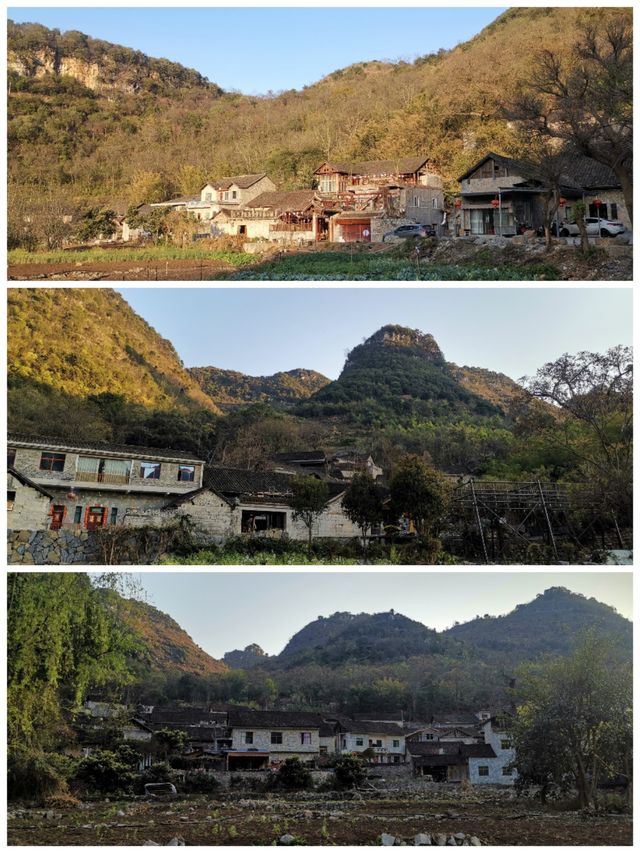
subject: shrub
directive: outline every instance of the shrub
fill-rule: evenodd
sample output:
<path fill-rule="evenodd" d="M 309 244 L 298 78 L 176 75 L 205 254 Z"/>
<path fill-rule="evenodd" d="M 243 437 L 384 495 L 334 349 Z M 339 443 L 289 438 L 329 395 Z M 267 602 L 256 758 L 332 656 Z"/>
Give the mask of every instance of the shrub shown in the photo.
<path fill-rule="evenodd" d="M 313 782 L 311 774 L 308 768 L 297 758 L 287 758 L 276 774 L 274 782 L 277 787 L 285 788 L 291 790 L 304 790 L 313 787 Z"/>
<path fill-rule="evenodd" d="M 134 774 L 131 768 L 116 752 L 100 750 L 82 759 L 77 766 L 74 776 L 75 783 L 86 787 L 90 790 L 102 793 L 109 793 L 129 790 L 134 780 Z"/>
<path fill-rule="evenodd" d="M 182 788 L 187 793 L 201 793 L 205 794 L 214 792 L 221 786 L 215 777 L 205 771 L 199 770 L 187 774 Z"/>
<path fill-rule="evenodd" d="M 9 752 L 7 762 L 7 782 L 9 799 L 30 799 L 42 804 L 50 797 L 66 795 L 68 789 L 67 780 L 72 771 L 73 763 L 71 759 L 57 754 L 14 749 Z"/>
<path fill-rule="evenodd" d="M 336 762 L 334 771 L 336 787 L 343 788 L 351 788 L 358 787 L 365 782 L 367 773 L 362 761 L 358 758 L 351 756 L 343 756 Z"/>

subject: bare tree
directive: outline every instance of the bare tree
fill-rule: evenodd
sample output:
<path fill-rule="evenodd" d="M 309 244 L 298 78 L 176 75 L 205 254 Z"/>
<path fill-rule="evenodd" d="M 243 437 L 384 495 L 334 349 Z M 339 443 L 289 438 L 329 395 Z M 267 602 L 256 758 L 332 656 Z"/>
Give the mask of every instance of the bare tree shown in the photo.
<path fill-rule="evenodd" d="M 623 13 L 603 26 L 588 25 L 584 28 L 568 62 L 564 62 L 553 52 L 546 50 L 539 55 L 531 84 L 522 89 L 507 109 L 508 116 L 523 123 L 526 129 L 534 132 L 541 137 L 571 144 L 579 153 L 611 168 L 621 185 L 630 219 L 633 213 L 633 182 L 632 178 L 633 144 L 632 69 L 633 50 L 631 17 Z"/>

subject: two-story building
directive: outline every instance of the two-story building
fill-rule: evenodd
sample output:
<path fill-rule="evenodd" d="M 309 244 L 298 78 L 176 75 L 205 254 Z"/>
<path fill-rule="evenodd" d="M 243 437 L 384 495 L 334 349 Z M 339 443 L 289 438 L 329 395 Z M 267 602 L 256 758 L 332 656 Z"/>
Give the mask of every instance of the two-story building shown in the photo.
<path fill-rule="evenodd" d="M 401 725 L 395 723 L 360 720 L 354 720 L 340 717 L 336 719 L 337 725 L 336 731 L 336 751 L 342 755 L 359 755 L 366 754 L 366 758 L 372 763 L 379 764 L 397 764 L 404 763 L 406 759 L 406 732 Z"/>
<path fill-rule="evenodd" d="M 23 477 L 23 489 L 37 487 L 49 500 L 47 525 L 36 523 L 36 529 L 95 529 L 122 522 L 128 513 L 153 506 L 163 506 L 170 497 L 182 495 L 202 487 L 204 463 L 190 454 L 171 450 L 124 445 L 81 442 L 52 438 L 31 437 L 13 434 L 8 439 L 8 465 L 14 472 L 12 481 L 15 485 Z M 32 515 L 14 499 L 9 521 L 10 529 L 31 529 L 34 522 Z"/>
<path fill-rule="evenodd" d="M 484 742 L 493 751 L 494 755 L 474 757 L 469 759 L 469 779 L 472 784 L 514 785 L 517 773 L 512 766 L 516 756 L 510 731 L 512 727 L 512 718 L 509 714 L 501 713 L 485 721 L 482 726 Z"/>
<path fill-rule="evenodd" d="M 191 208 L 198 217 L 204 219 L 212 219 L 218 212 L 224 208 L 232 210 L 242 208 L 258 196 L 264 193 L 276 191 L 276 185 L 264 172 L 254 174 L 230 176 L 208 181 L 200 190 L 199 199 L 195 207 Z"/>
<path fill-rule="evenodd" d="M 248 709 L 232 709 L 228 715 L 228 725 L 231 736 L 231 746 L 227 754 L 227 769 L 258 769 L 279 763 L 288 758 L 297 758 L 303 761 L 313 761 L 320 753 L 320 729 L 323 724 L 322 716 L 314 713 L 279 711 L 259 711 Z"/>

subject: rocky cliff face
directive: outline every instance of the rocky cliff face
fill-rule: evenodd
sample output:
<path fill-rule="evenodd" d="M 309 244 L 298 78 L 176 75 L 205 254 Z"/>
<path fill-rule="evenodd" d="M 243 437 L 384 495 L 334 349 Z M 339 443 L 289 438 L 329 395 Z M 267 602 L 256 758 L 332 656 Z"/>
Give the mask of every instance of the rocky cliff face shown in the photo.
<path fill-rule="evenodd" d="M 220 94 L 221 90 L 197 72 L 165 59 L 153 59 L 138 51 L 101 41 L 73 31 L 63 33 L 35 24 L 17 24 L 8 21 L 7 65 L 9 74 L 27 78 L 54 76 L 72 78 L 97 94 L 118 93 L 132 95 L 145 91 L 154 94 L 162 94 L 174 89 L 206 89 L 212 94 Z"/>

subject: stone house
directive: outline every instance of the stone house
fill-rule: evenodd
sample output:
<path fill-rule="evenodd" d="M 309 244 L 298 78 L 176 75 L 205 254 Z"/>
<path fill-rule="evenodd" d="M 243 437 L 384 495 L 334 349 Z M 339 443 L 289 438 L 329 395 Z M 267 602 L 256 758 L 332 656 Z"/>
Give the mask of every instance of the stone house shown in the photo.
<path fill-rule="evenodd" d="M 316 758 L 320 752 L 320 728 L 323 721 L 319 714 L 299 712 L 275 711 L 257 711 L 249 709 L 236 709 L 229 711 L 228 724 L 231 735 L 231 747 L 227 754 L 227 769 L 260 768 L 278 764 L 288 758 L 297 758 L 308 761 Z"/>
<path fill-rule="evenodd" d="M 468 781 L 474 784 L 476 780 L 472 772 L 472 762 L 480 762 L 480 766 L 485 766 L 487 762 L 495 760 L 495 753 L 490 744 L 467 744 L 459 742 L 442 742 L 438 743 L 410 742 L 408 748 L 415 775 L 429 776 L 434 782 L 457 782 Z"/>
<path fill-rule="evenodd" d="M 336 751 L 342 755 L 358 755 L 366 752 L 370 762 L 376 764 L 398 764 L 406 762 L 406 732 L 401 725 L 395 723 L 361 720 L 354 720 L 340 717 L 335 719 L 338 725 L 336 735 Z"/>
<path fill-rule="evenodd" d="M 125 524 L 136 526 L 150 525 L 162 526 L 179 515 L 189 515 L 198 527 L 203 538 L 220 542 L 230 537 L 244 535 L 279 538 L 285 536 L 297 541 L 306 541 L 309 532 L 302 521 L 294 519 L 290 503 L 292 474 L 261 472 L 206 466 L 203 487 L 188 494 L 174 498 L 160 507 L 142 508 L 137 512 L 130 511 L 125 518 Z M 360 534 L 359 528 L 348 519 L 342 509 L 341 500 L 347 485 L 343 483 L 329 482 L 329 499 L 325 510 L 314 526 L 313 535 L 320 538 L 357 538 Z"/>
<path fill-rule="evenodd" d="M 13 467 L 8 467 L 7 476 L 7 529 L 46 530 L 50 524 L 50 510 L 53 494 L 47 491 Z"/>
<path fill-rule="evenodd" d="M 461 206 L 456 215 L 456 230 L 459 235 L 493 235 L 512 236 L 518 233 L 518 228 L 525 225 L 534 229 L 542 226 L 544 219 L 544 200 L 547 193 L 543 179 L 535 177 L 527 167 L 516 159 L 490 152 L 459 177 Z M 585 200 L 589 216 L 597 216 L 597 209 L 593 203 L 597 197 L 601 202 L 599 209 L 601 218 L 616 218 L 630 228 L 630 224 L 619 182 L 609 168 L 587 157 L 575 157 L 563 178 L 560 190 L 565 203 L 559 212 L 559 220 L 572 220 L 572 205 L 579 200 Z"/>
<path fill-rule="evenodd" d="M 271 191 L 262 193 L 240 207 L 232 208 L 225 204 L 215 216 L 212 228 L 218 232 L 242 236 L 249 240 L 266 240 L 284 242 L 309 242 L 319 240 L 326 229 L 326 219 L 324 205 L 314 190 L 293 190 L 284 192 Z"/>
<path fill-rule="evenodd" d="M 53 529 L 91 530 L 122 522 L 128 512 L 154 506 L 160 507 L 167 503 L 168 495 L 180 496 L 201 487 L 205 463 L 188 454 L 164 449 L 68 441 L 62 439 L 9 435 L 8 458 L 10 466 L 46 493 L 49 500 L 48 528 Z M 34 519 L 14 503 L 12 529 L 30 529 Z"/>
<path fill-rule="evenodd" d="M 238 175 L 209 181 L 200 189 L 200 203 L 208 204 L 219 210 L 224 207 L 237 208 L 245 206 L 252 200 L 263 193 L 276 191 L 276 184 L 264 173 L 245 175 Z"/>

